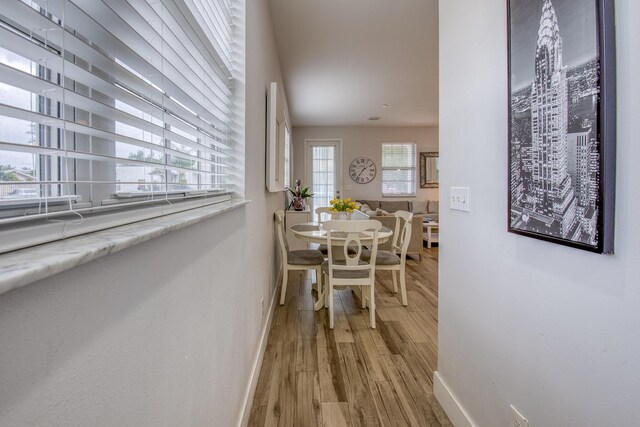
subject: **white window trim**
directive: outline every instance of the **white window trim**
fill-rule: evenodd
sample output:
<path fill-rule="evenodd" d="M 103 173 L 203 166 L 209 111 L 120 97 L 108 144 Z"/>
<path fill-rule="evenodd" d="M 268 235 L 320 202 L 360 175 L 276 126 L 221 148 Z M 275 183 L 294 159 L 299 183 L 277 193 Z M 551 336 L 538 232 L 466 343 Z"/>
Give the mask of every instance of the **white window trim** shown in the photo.
<path fill-rule="evenodd" d="M 116 227 L 53 242 L 43 245 L 34 246 L 0 256 L 0 295 L 10 291 L 65 271 L 86 263 L 120 251 L 191 225 L 242 207 L 248 204 L 249 200 L 232 199 L 209 206 L 192 209 L 170 215 Z"/>

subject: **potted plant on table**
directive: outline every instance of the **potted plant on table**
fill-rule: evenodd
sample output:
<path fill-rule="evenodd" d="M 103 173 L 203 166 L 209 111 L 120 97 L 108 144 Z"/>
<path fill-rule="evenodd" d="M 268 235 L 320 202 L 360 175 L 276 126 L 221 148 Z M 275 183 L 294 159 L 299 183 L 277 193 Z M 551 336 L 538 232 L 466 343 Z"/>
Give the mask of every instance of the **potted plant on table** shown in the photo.
<path fill-rule="evenodd" d="M 342 220 L 350 219 L 351 214 L 357 206 L 355 202 L 351 201 L 351 198 L 341 199 L 337 198 L 330 201 L 330 211 L 337 213 L 337 219 Z"/>
<path fill-rule="evenodd" d="M 305 203 L 307 199 L 311 198 L 314 194 L 310 192 L 309 187 L 303 187 L 300 179 L 297 179 L 295 189 L 288 188 L 291 195 L 292 199 L 288 207 L 288 210 L 292 208 L 297 211 L 301 211 L 305 209 Z"/>

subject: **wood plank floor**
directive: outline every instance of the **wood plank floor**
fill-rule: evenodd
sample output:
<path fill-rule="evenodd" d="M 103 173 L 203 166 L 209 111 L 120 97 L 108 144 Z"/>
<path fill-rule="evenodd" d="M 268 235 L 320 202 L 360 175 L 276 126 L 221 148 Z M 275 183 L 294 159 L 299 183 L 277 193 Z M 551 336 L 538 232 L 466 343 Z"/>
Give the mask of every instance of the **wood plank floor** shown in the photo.
<path fill-rule="evenodd" d="M 312 276 L 304 272 L 290 272 L 285 305 L 276 307 L 249 421 L 249 426 L 452 426 L 433 395 L 433 373 L 437 366 L 438 280 L 437 276 L 438 248 L 425 249 L 421 261 L 407 260 L 407 274 L 408 308 L 401 305 L 400 294 L 393 293 L 390 272 L 378 272 L 376 285 L 377 323 L 375 331 L 369 328 L 368 310 L 360 308 L 360 301 L 349 291 L 335 291 L 335 330 L 328 329 L 327 310 L 313 311 Z"/>

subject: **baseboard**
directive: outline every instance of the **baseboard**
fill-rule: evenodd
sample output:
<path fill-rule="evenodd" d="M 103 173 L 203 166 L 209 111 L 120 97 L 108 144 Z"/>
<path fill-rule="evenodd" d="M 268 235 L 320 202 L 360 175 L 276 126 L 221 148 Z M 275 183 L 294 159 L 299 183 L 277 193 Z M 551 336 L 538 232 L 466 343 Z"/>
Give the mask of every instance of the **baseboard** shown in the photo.
<path fill-rule="evenodd" d="M 275 308 L 276 297 L 278 294 L 278 288 L 277 286 L 273 293 L 266 321 L 262 331 L 259 346 L 259 350 L 254 361 L 249 385 L 246 393 L 240 420 L 237 426 L 244 427 L 248 425 L 252 404 L 256 389 L 267 342 Z"/>
<path fill-rule="evenodd" d="M 460 402 L 436 370 L 434 373 L 434 381 L 433 385 L 434 389 L 434 395 L 449 418 L 452 424 L 456 427 L 475 427 L 475 425 L 470 417 Z"/>

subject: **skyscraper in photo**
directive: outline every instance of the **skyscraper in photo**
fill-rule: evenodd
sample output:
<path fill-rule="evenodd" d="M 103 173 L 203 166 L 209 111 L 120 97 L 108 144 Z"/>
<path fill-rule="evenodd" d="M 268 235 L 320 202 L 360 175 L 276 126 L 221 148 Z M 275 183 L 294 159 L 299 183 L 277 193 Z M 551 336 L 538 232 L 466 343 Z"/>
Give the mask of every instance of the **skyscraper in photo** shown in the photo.
<path fill-rule="evenodd" d="M 571 178 L 569 174 L 567 135 L 568 119 L 567 78 L 562 56 L 562 40 L 555 11 L 551 0 L 544 0 L 538 32 L 535 62 L 535 70 L 531 96 L 531 115 L 532 145 L 531 152 L 532 174 L 531 180 L 534 203 L 532 211 L 539 215 L 553 221 L 554 226 L 562 237 L 568 237 L 576 224 L 576 201 Z"/>

